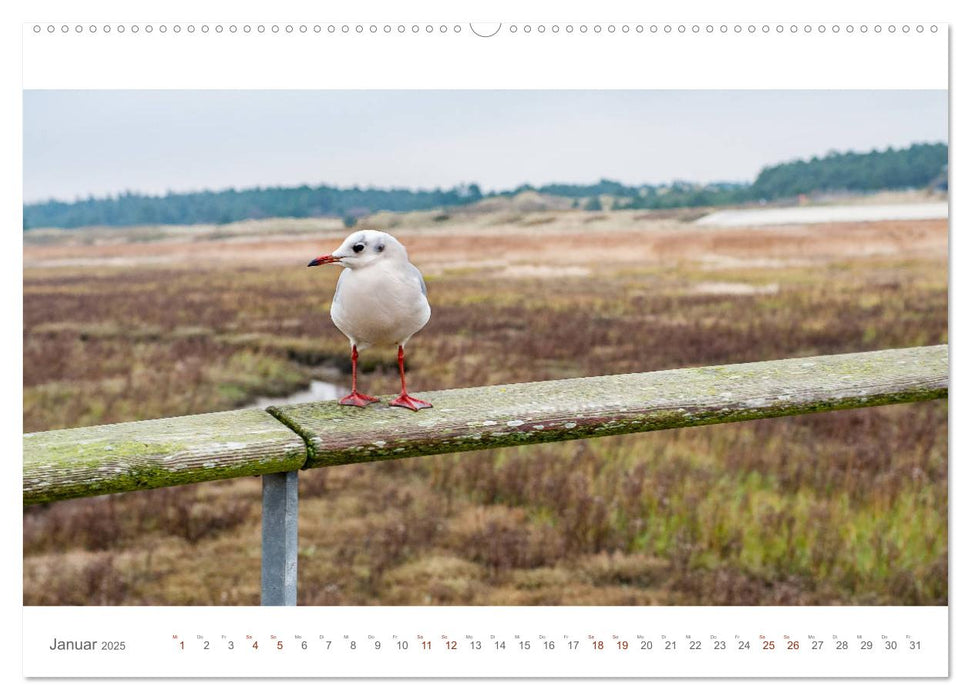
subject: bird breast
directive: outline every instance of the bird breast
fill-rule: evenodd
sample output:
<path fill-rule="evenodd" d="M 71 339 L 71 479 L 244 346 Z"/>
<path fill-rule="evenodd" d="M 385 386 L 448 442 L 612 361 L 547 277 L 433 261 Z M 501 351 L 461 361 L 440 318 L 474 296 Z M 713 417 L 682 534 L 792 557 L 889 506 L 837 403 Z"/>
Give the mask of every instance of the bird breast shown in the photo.
<path fill-rule="evenodd" d="M 398 274 L 390 266 L 373 265 L 360 269 L 345 269 L 341 274 L 331 310 L 331 317 L 336 326 L 360 349 L 370 346 L 395 346 L 404 343 L 425 325 L 430 317 L 430 308 L 421 288 L 421 277 L 416 268 L 411 268 L 412 274 Z"/>

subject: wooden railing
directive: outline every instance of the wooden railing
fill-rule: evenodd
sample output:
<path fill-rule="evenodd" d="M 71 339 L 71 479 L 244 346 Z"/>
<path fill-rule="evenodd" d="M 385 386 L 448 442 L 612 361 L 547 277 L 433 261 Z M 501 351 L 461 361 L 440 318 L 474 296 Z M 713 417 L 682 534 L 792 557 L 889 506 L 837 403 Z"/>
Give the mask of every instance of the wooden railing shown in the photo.
<path fill-rule="evenodd" d="M 363 409 L 339 406 L 335 401 L 235 411 L 28 434 L 24 436 L 23 502 L 28 505 L 75 498 L 254 475 L 263 475 L 263 604 L 296 604 L 296 548 L 297 470 L 380 460 L 704 425 L 943 398 L 948 394 L 948 348 L 936 346 L 641 373 L 449 390 L 422 394 L 435 408 L 414 413 L 378 403 Z"/>

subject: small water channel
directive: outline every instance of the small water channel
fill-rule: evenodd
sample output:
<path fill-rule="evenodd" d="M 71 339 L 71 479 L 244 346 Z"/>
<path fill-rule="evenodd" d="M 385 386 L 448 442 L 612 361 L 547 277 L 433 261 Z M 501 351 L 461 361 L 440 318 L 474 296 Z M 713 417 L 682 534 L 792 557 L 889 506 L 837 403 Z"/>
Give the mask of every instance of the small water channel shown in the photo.
<path fill-rule="evenodd" d="M 309 388 L 281 397 L 259 397 L 244 408 L 259 408 L 264 409 L 272 405 L 285 405 L 338 399 L 347 394 L 349 389 L 343 385 L 327 381 L 314 379 L 310 383 Z"/>

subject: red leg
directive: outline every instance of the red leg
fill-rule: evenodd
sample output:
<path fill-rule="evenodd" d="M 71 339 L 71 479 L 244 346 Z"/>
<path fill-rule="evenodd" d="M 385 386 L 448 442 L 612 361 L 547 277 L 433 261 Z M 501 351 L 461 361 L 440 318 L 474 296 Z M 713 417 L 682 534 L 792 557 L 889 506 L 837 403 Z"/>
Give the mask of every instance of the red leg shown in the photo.
<path fill-rule="evenodd" d="M 357 391 L 357 374 L 358 352 L 355 344 L 352 348 L 351 360 L 352 358 L 352 388 L 351 393 L 339 400 L 340 405 L 348 405 L 360 407 L 364 407 L 371 403 L 379 401 L 378 399 L 367 395 L 362 394 Z"/>
<path fill-rule="evenodd" d="M 404 363 L 404 351 L 402 346 L 398 347 L 398 361 L 402 390 L 400 395 L 389 404 L 392 406 L 396 406 L 408 408 L 414 411 L 426 408 L 431 408 L 433 405 L 428 402 L 412 397 L 407 394 L 406 385 Z"/>

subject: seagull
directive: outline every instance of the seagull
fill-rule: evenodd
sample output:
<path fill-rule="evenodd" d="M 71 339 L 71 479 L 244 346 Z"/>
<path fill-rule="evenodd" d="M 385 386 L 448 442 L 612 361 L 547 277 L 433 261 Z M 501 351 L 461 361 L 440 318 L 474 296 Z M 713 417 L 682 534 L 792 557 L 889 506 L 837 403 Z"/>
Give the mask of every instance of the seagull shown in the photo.
<path fill-rule="evenodd" d="M 431 403 L 413 397 L 407 394 L 404 363 L 404 348 L 408 340 L 426 325 L 431 315 L 425 282 L 420 272 L 409 260 L 405 247 L 393 235 L 375 230 L 362 230 L 349 235 L 332 254 L 320 256 L 309 262 L 308 267 L 336 263 L 344 268 L 339 277 L 330 312 L 334 324 L 351 341 L 352 391 L 338 402 L 343 405 L 363 407 L 379 399 L 357 392 L 358 351 L 373 346 L 397 346 L 402 393 L 389 404 L 415 411 L 432 407 Z"/>

